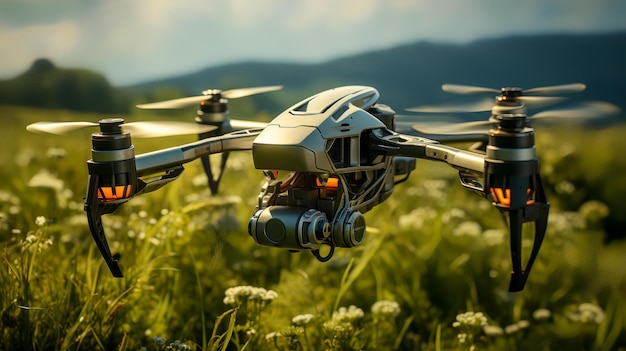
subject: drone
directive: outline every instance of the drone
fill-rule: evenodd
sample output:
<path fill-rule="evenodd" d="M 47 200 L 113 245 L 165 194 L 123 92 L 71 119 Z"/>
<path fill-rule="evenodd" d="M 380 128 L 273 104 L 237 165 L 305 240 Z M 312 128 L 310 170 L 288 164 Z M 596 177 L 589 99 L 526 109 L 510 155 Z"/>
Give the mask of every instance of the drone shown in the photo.
<path fill-rule="evenodd" d="M 366 222 L 364 214 L 391 196 L 395 185 L 405 181 L 416 167 L 416 159 L 422 159 L 445 163 L 458 171 L 461 185 L 491 202 L 506 220 L 509 228 L 512 269 L 509 291 L 522 291 L 546 234 L 550 206 L 542 183 L 531 122 L 541 119 L 606 115 L 615 111 L 606 104 L 596 103 L 573 109 L 527 115 L 527 109 L 555 103 L 563 99 L 536 95 L 578 92 L 586 88 L 579 83 L 524 90 L 517 88 L 494 89 L 448 84 L 442 86 L 445 91 L 463 94 L 495 94 L 495 100 L 462 106 L 424 106 L 408 110 L 413 112 L 476 111 L 491 111 L 490 120 L 455 124 L 413 124 L 408 128 L 396 128 L 396 112 L 390 107 L 378 102 L 380 94 L 374 87 L 357 85 L 343 86 L 317 93 L 291 106 L 268 123 L 232 120 L 227 115 L 226 99 L 279 90 L 279 86 L 240 89 L 230 91 L 208 90 L 203 95 L 137 106 L 141 108 L 177 108 L 200 103 L 196 123 L 168 122 L 163 127 L 157 122 L 126 122 L 120 118 L 106 118 L 98 122 L 39 122 L 26 127 L 29 131 L 62 134 L 75 129 L 98 126 L 100 130 L 92 134 L 92 159 L 87 161 L 89 177 L 84 206 L 90 230 L 100 252 L 114 277 L 123 277 L 119 254 L 112 255 L 102 224 L 102 216 L 111 213 L 136 196 L 154 191 L 179 178 L 184 170 L 183 164 L 202 158 L 212 191 L 216 193 L 222 170 L 217 177 L 209 172 L 208 155 L 221 154 L 224 167 L 228 153 L 236 151 L 251 151 L 255 168 L 262 171 L 266 178 L 258 196 L 258 202 L 248 223 L 248 233 L 257 244 L 295 251 L 309 251 L 321 262 L 329 261 L 337 248 L 353 248 L 365 240 Z M 136 155 L 131 137 L 155 137 L 173 134 L 199 134 L 200 140 L 191 143 Z M 534 223 L 534 243 L 526 263 L 522 264 L 522 227 L 524 223 Z M 474 141 L 479 145 L 466 150 L 449 145 L 459 141 Z"/>

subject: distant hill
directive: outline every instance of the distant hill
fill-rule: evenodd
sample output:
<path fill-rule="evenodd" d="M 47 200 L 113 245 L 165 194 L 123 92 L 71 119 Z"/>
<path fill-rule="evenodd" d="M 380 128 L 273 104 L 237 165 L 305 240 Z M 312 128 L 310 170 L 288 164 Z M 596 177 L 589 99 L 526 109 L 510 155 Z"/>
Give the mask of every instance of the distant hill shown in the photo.
<path fill-rule="evenodd" d="M 138 94 L 146 93 L 159 87 L 182 90 L 185 94 L 198 94 L 203 90 L 210 88 L 228 89 L 236 87 L 283 84 L 286 91 L 268 95 L 265 106 L 277 113 L 310 94 L 339 85 L 360 84 L 375 86 L 381 93 L 381 102 L 391 105 L 398 111 L 411 106 L 448 102 L 460 97 L 441 92 L 440 87 L 443 83 L 467 84 L 497 88 L 504 86 L 516 86 L 524 88 L 580 82 L 587 84 L 587 90 L 574 99 L 596 100 L 600 99 L 614 103 L 626 110 L 623 86 L 626 82 L 626 32 L 580 35 L 551 35 L 523 36 L 481 40 L 464 45 L 419 42 L 386 50 L 375 51 L 316 64 L 267 63 L 251 62 L 238 63 L 209 68 L 181 76 L 139 84 L 129 87 Z"/>
<path fill-rule="evenodd" d="M 82 69 L 74 69 L 58 68 L 49 59 L 37 59 L 26 72 L 12 79 L 0 81 L 0 103 L 47 108 L 56 108 L 80 111 L 88 111 L 106 113 L 124 113 L 129 111 L 130 105 L 130 99 L 119 89 L 112 86 L 105 77 L 98 73 Z"/>

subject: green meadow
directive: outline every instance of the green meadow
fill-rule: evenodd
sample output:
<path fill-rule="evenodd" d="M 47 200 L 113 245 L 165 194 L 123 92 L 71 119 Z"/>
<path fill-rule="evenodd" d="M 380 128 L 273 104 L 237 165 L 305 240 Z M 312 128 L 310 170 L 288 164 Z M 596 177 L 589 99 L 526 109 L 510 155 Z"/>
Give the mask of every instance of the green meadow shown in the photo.
<path fill-rule="evenodd" d="M 365 243 L 353 249 L 338 249 L 331 261 L 321 264 L 312 255 L 259 246 L 249 236 L 246 229 L 265 176 L 254 168 L 249 152 L 233 153 L 218 195 L 210 195 L 200 162 L 188 163 L 180 179 L 155 192 L 132 199 L 113 214 L 102 217 L 113 252 L 120 252 L 124 278 L 112 278 L 89 232 L 82 202 L 87 182 L 86 160 L 90 158 L 90 131 L 76 131 L 65 137 L 28 133 L 24 126 L 37 121 L 98 121 L 100 115 L 2 105 L 0 136 L 0 350 L 532 350 L 611 350 L 626 349 L 626 211 L 623 202 L 626 197 L 626 124 L 596 129 L 568 124 L 536 128 L 537 150 L 552 207 L 546 239 L 523 292 L 507 292 L 511 267 L 507 228 L 493 205 L 464 189 L 459 183 L 455 169 L 420 159 L 408 182 L 397 185 L 391 198 L 365 215 L 368 227 Z M 193 136 L 133 140 L 137 154 L 193 141 Z M 523 246 L 527 253 L 532 245 L 532 233 L 528 233 Z M 166 119 L 165 115 L 141 115 L 141 120 Z"/>

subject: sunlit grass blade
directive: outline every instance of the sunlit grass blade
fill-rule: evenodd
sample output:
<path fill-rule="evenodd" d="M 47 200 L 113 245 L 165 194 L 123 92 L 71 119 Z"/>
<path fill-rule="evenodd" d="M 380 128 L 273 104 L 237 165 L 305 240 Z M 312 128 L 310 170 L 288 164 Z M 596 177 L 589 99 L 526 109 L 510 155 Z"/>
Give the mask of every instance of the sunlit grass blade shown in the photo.
<path fill-rule="evenodd" d="M 370 243 L 354 268 L 352 269 L 354 259 L 351 260 L 350 263 L 346 269 L 342 278 L 338 293 L 333 306 L 333 311 L 336 311 L 339 307 L 340 302 L 344 295 L 350 288 L 355 281 L 368 266 L 370 262 L 382 245 L 387 235 L 383 233 L 379 233 L 379 235 L 371 239 Z"/>

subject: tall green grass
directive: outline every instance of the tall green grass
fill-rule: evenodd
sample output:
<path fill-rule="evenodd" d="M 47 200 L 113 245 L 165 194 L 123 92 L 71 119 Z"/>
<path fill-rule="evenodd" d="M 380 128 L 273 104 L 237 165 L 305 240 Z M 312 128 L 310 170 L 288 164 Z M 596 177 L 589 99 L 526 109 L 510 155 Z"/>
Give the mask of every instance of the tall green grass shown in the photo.
<path fill-rule="evenodd" d="M 24 126 L 37 120 L 96 120 L 101 116 L 3 106 L 0 110 L 5 127 L 0 129 L 4 142 L 0 157 L 0 318 L 0 350 L 405 350 L 489 350 L 566 349 L 611 350 L 626 346 L 626 245 L 622 240 L 606 244 L 601 222 L 609 213 L 624 210 L 616 199 L 626 184 L 619 172 L 626 169 L 616 150 L 625 150 L 624 126 L 596 131 L 569 128 L 561 135 L 556 128 L 537 129 L 537 143 L 553 206 L 547 237 L 524 292 L 507 293 L 510 261 L 506 229 L 492 205 L 461 188 L 453 169 L 421 160 L 409 181 L 397 187 L 391 198 L 366 215 L 369 230 L 364 244 L 353 249 L 339 249 L 331 262 L 319 263 L 310 255 L 257 246 L 245 231 L 263 179 L 247 152 L 234 154 L 218 196 L 209 195 L 199 162 L 189 163 L 181 179 L 156 192 L 135 198 L 104 219 L 112 250 L 121 253 L 125 278 L 117 279 L 110 276 L 89 233 L 81 204 L 87 177 L 85 162 L 90 156 L 89 133 L 77 132 L 68 138 L 27 133 Z M 138 153 L 193 140 L 193 136 L 155 140 L 134 140 Z"/>

